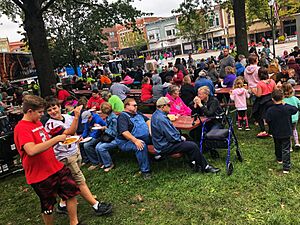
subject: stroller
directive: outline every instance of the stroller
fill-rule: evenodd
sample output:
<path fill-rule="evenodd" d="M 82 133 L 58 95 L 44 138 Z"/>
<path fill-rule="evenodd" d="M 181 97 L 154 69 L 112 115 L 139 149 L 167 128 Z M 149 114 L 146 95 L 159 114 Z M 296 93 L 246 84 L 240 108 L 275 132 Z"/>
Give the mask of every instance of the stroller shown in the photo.
<path fill-rule="evenodd" d="M 219 158 L 219 152 L 215 149 L 227 149 L 226 167 L 227 175 L 231 175 L 234 169 L 233 164 L 230 160 L 231 155 L 231 151 L 235 146 L 236 153 L 236 157 L 241 163 L 243 160 L 242 154 L 238 144 L 238 141 L 234 133 L 234 131 L 231 118 L 225 114 L 224 110 L 222 110 L 221 114 L 217 115 L 217 116 L 212 118 L 208 118 L 206 121 L 202 122 L 202 129 L 200 141 L 200 148 L 201 154 L 203 151 L 203 146 L 210 150 L 209 151 L 213 159 L 214 158 Z M 217 119 L 222 121 L 222 127 L 224 128 L 218 129 L 213 129 L 207 132 L 206 123 L 212 119 Z"/>

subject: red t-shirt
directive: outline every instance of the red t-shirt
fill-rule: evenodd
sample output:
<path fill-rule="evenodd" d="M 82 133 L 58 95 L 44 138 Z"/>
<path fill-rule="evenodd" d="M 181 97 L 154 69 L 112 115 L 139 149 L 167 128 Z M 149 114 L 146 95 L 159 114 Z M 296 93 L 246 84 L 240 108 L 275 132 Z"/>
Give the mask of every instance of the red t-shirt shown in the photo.
<path fill-rule="evenodd" d="M 97 98 L 91 97 L 88 101 L 87 105 L 87 109 L 88 107 L 89 109 L 95 107 L 96 107 L 97 110 L 100 110 L 100 107 L 103 102 L 105 102 L 105 100 L 103 100 L 100 96 Z"/>
<path fill-rule="evenodd" d="M 152 98 L 152 85 L 145 83 L 146 84 L 142 84 L 141 93 L 141 101 L 144 102 Z"/>
<path fill-rule="evenodd" d="M 57 96 L 58 100 L 61 100 L 66 101 L 67 97 L 71 96 L 70 95 L 70 93 L 68 91 L 64 90 L 59 90 L 58 93 L 58 98 Z"/>
<path fill-rule="evenodd" d="M 257 88 L 261 88 L 262 93 L 260 94 L 262 95 L 266 95 L 272 93 L 275 88 L 276 84 L 274 80 L 270 79 L 269 79 L 267 83 L 263 81 L 259 81 L 257 84 Z"/>
<path fill-rule="evenodd" d="M 63 168 L 63 164 L 55 158 L 54 152 L 52 147 L 47 150 L 43 152 L 33 156 L 29 156 L 22 147 L 27 143 L 32 142 L 38 144 L 49 140 L 49 137 L 43 126 L 41 122 L 34 123 L 29 121 L 21 120 L 16 126 L 14 130 L 14 141 L 17 149 L 21 157 L 26 179 L 28 184 L 36 183 L 42 181 L 46 179 L 50 176 L 54 174 Z"/>

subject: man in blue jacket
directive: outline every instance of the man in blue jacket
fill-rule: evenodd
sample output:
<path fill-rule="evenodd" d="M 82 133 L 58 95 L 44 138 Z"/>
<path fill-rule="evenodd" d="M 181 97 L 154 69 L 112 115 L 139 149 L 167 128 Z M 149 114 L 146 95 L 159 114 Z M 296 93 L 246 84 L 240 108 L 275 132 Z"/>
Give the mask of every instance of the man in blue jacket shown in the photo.
<path fill-rule="evenodd" d="M 84 111 L 81 116 L 82 122 L 83 125 L 84 123 L 84 129 L 82 134 L 82 138 L 92 137 L 90 138 L 92 139 L 88 141 L 83 144 L 84 154 L 85 152 L 86 156 L 91 163 L 92 164 L 88 169 L 88 170 L 92 170 L 96 169 L 99 163 L 97 154 L 95 150 L 95 145 L 99 142 L 99 138 L 101 133 L 101 129 L 92 129 L 93 127 L 100 126 L 105 127 L 106 125 L 105 121 L 97 114 L 93 113 L 90 111 Z"/>
<path fill-rule="evenodd" d="M 196 143 L 186 140 L 175 127 L 167 116 L 170 110 L 170 100 L 165 97 L 160 97 L 156 103 L 157 109 L 152 116 L 151 121 L 151 125 L 152 141 L 155 149 L 158 154 L 163 155 L 168 155 L 181 152 L 187 155 L 194 168 L 195 171 L 200 171 L 208 173 L 217 173 L 220 169 L 214 167 L 208 164 L 205 158 L 200 152 L 200 150 Z"/>
<path fill-rule="evenodd" d="M 210 95 L 214 97 L 215 89 L 214 85 L 212 81 L 213 80 L 207 79 L 207 73 L 204 71 L 200 71 L 199 74 L 199 76 L 195 82 L 195 91 L 197 92 L 200 87 L 204 86 L 208 86 L 210 90 Z"/>

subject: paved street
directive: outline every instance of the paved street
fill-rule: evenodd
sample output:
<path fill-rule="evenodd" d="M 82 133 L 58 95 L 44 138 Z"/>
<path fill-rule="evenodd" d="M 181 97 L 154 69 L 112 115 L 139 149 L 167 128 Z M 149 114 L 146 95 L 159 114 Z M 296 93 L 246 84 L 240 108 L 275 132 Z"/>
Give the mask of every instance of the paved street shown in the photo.
<path fill-rule="evenodd" d="M 288 50 L 290 52 L 293 47 L 297 45 L 297 41 L 293 41 L 291 42 L 280 44 L 276 44 L 275 47 L 276 55 L 282 56 L 284 50 Z M 207 53 L 197 54 L 193 54 L 193 58 L 196 59 L 207 58 L 211 56 L 218 56 L 220 53 L 220 51 L 211 51 Z M 176 56 L 176 58 L 180 57 L 181 58 L 186 58 L 188 57 L 187 53 L 186 55 L 180 55 Z M 272 44 L 270 47 L 270 48 L 272 52 Z M 258 49 L 262 49 L 262 47 L 258 47 Z"/>

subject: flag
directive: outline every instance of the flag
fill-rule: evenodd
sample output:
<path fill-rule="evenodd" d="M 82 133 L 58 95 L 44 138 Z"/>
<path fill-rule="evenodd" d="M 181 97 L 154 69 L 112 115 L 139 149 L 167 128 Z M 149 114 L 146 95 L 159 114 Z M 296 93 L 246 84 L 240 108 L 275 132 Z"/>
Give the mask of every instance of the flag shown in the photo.
<path fill-rule="evenodd" d="M 278 19 L 279 19 L 279 10 L 278 5 L 276 1 L 275 0 L 273 5 L 274 9 L 274 17 Z"/>

